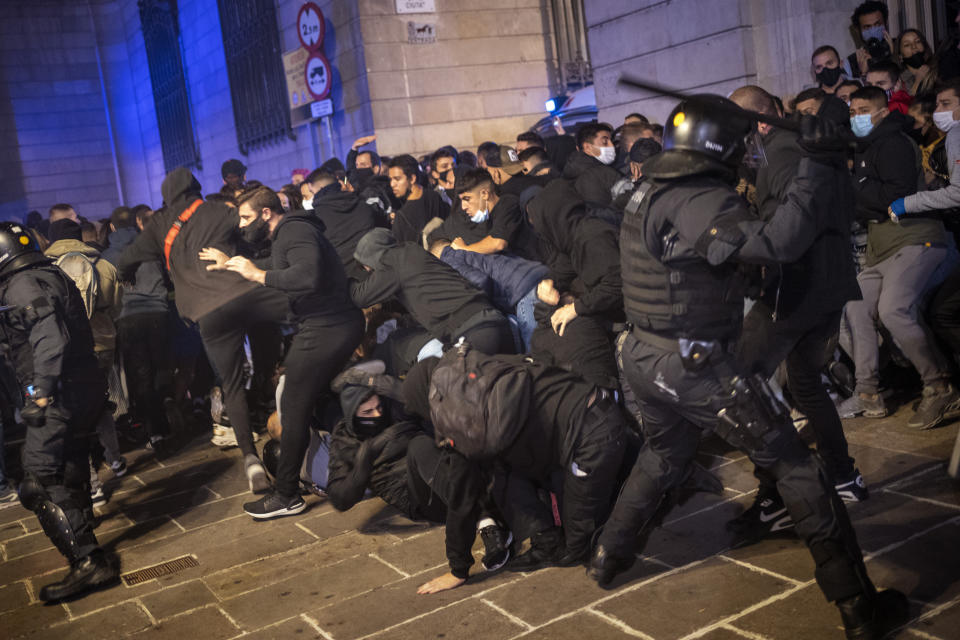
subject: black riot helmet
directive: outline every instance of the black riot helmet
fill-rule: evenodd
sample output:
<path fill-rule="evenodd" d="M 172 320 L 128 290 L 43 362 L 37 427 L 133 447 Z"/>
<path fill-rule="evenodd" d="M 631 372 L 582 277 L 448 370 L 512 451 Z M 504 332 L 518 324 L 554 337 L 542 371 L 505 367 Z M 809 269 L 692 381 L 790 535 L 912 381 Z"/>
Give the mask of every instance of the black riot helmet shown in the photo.
<path fill-rule="evenodd" d="M 42 253 L 38 244 L 27 228 L 17 223 L 7 222 L 0 222 L 0 279 L 7 277 L 14 272 L 34 264 L 49 261 Z"/>
<path fill-rule="evenodd" d="M 674 178 L 701 173 L 714 172 L 728 173 L 737 169 L 743 158 L 747 147 L 746 138 L 756 131 L 754 121 L 745 114 L 741 116 L 737 113 L 740 109 L 733 101 L 715 94 L 697 94 L 677 105 L 668 117 L 663 136 L 663 152 L 649 159 L 644 165 L 644 175 L 663 178 Z"/>

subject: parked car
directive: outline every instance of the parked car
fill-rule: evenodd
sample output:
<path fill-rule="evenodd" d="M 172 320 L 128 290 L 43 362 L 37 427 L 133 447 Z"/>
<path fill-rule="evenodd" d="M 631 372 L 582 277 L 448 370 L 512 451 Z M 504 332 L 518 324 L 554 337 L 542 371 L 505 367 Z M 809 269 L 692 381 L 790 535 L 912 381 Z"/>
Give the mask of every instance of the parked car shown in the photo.
<path fill-rule="evenodd" d="M 545 138 L 557 135 L 555 123 L 558 119 L 566 133 L 575 135 L 577 128 L 584 123 L 596 122 L 598 117 L 594 87 L 591 85 L 576 91 L 557 109 L 533 125 L 530 130 Z"/>

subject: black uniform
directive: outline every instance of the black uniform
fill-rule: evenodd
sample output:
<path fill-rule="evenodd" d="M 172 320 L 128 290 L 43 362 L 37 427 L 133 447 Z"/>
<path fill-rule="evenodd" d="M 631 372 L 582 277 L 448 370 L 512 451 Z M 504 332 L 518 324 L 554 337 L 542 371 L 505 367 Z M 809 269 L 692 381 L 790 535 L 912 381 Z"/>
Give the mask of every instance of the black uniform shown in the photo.
<path fill-rule="evenodd" d="M 603 531 L 592 567 L 602 566 L 603 555 L 632 559 L 637 532 L 653 517 L 665 492 L 678 485 L 687 473 L 704 430 L 711 430 L 748 454 L 753 462 L 774 476 L 788 510 L 816 560 L 816 579 L 829 601 L 852 598 L 872 589 L 846 511 L 816 460 L 760 378 L 739 378 L 727 349 L 740 333 L 743 303 L 736 263 L 794 262 L 803 255 L 833 212 L 818 206 L 817 182 L 832 179 L 835 168 L 804 158 L 786 198 L 768 223 L 755 220 L 732 186 L 732 172 L 719 162 L 700 157 L 687 176 L 677 170 L 685 156 L 665 153 L 645 163 L 645 174 L 655 177 L 648 190 L 636 195 L 639 206 L 628 208 L 621 235 L 625 309 L 634 330 L 623 340 L 619 354 L 626 377 L 642 410 L 645 444 Z"/>
<path fill-rule="evenodd" d="M 38 253 L 29 257 L 31 264 L 6 276 L 0 268 L 0 306 L 10 308 L 0 312 L 0 337 L 7 347 L 24 395 L 30 396 L 21 415 L 28 426 L 22 452 L 22 462 L 25 475 L 19 489 L 21 504 L 36 514 L 45 533 L 71 564 L 71 572 L 65 581 L 44 588 L 39 594 L 42 600 L 58 599 L 114 578 L 115 570 L 109 569 L 95 537 L 89 483 L 89 457 L 91 440 L 96 437 L 96 423 L 106 405 L 106 383 L 97 363 L 90 326 L 80 294 L 72 280 Z M 49 398 L 46 409 L 40 409 L 31 398 Z"/>

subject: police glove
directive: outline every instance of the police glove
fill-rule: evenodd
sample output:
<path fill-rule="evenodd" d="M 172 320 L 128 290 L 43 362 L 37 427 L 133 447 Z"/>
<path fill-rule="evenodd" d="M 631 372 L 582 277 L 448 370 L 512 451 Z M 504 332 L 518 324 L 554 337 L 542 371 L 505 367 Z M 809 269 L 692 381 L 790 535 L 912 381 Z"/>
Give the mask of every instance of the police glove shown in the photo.
<path fill-rule="evenodd" d="M 835 156 L 845 153 L 853 139 L 852 134 L 848 128 L 826 119 L 805 115 L 800 118 L 801 135 L 799 144 L 806 151 L 808 156 Z"/>
<path fill-rule="evenodd" d="M 45 408 L 39 406 L 32 398 L 21 411 L 21 417 L 24 423 L 29 427 L 33 427 L 35 428 L 43 426 L 45 422 Z"/>

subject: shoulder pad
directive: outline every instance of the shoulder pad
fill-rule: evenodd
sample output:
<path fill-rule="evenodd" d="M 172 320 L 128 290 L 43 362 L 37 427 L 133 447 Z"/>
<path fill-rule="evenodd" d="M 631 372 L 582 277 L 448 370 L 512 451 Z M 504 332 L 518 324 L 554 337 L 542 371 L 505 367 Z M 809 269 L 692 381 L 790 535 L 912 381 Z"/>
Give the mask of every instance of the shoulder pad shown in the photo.
<path fill-rule="evenodd" d="M 629 200 L 625 208 L 625 212 L 630 215 L 635 215 L 639 212 L 640 208 L 648 194 L 653 190 L 653 184 L 648 181 L 644 181 L 637 188 Z"/>

